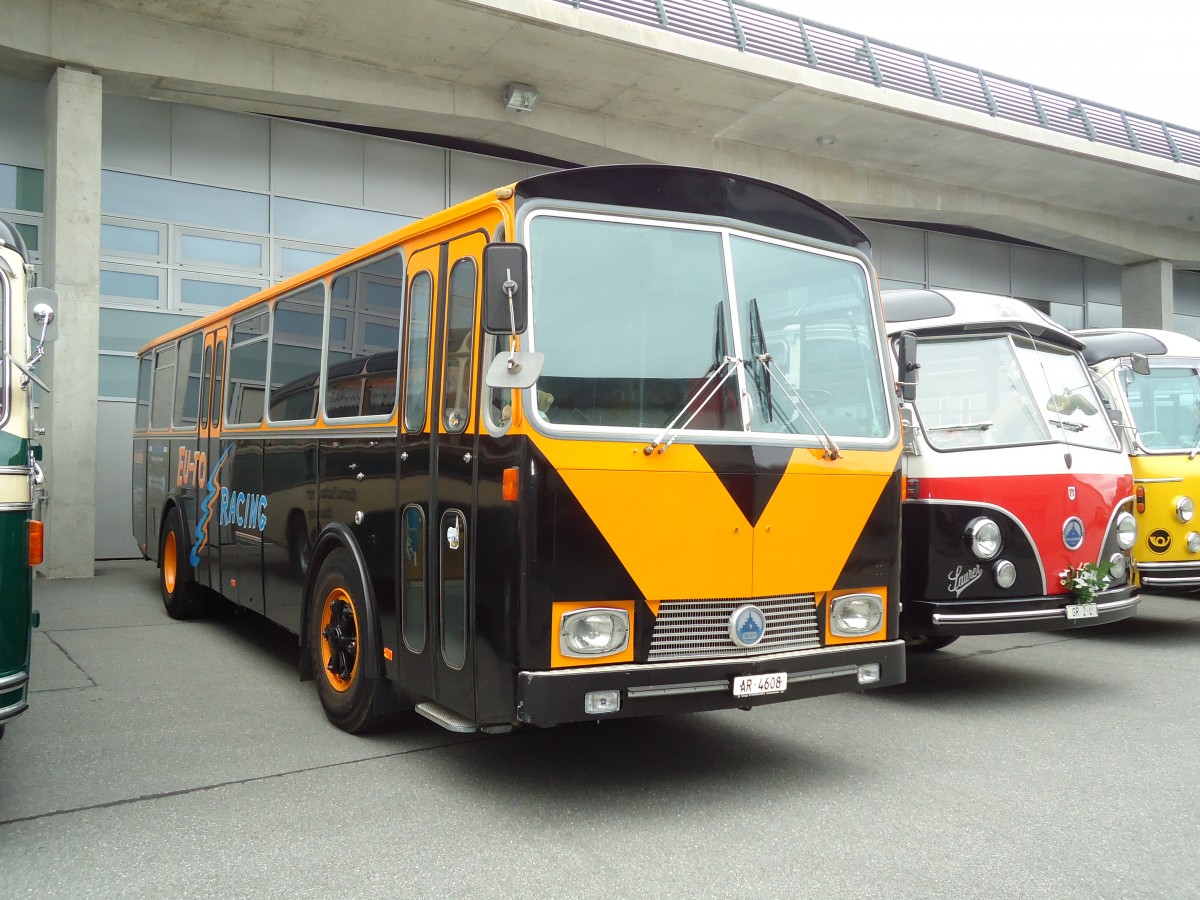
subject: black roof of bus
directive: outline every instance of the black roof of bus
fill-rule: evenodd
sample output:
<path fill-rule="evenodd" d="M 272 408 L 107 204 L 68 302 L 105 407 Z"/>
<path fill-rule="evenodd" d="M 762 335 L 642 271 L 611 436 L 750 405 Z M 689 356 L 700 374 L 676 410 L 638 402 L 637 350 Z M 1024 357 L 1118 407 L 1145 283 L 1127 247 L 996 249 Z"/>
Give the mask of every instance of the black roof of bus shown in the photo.
<path fill-rule="evenodd" d="M 659 165 L 614 165 L 560 170 L 535 176 L 516 183 L 517 206 L 536 197 L 727 218 L 846 246 L 869 252 L 870 242 L 866 234 L 847 218 L 807 195 L 763 180 L 705 169 Z"/>
<path fill-rule="evenodd" d="M 1084 343 L 1083 356 L 1090 366 L 1105 360 L 1137 353 L 1149 355 L 1163 355 L 1167 353 L 1167 346 L 1155 336 L 1135 331 L 1113 331 L 1103 332 L 1077 333 L 1076 337 Z"/>
<path fill-rule="evenodd" d="M 15 226 L 2 218 L 0 218 L 0 245 L 11 247 L 21 256 L 24 261 L 28 262 L 30 258 L 28 250 L 22 236 Z"/>

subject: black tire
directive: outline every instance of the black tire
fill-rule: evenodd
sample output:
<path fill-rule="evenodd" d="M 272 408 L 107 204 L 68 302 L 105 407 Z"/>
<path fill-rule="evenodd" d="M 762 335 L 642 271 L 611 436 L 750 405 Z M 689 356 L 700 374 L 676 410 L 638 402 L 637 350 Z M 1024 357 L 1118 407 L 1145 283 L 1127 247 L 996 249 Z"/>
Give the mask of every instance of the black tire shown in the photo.
<path fill-rule="evenodd" d="M 194 579 L 194 572 L 189 559 L 189 548 L 182 516 L 178 508 L 172 507 L 164 523 L 160 540 L 159 558 L 160 580 L 160 590 L 165 609 L 170 617 L 181 620 L 193 618 L 205 612 L 205 594 Z"/>
<path fill-rule="evenodd" d="M 373 644 L 367 624 L 366 592 L 352 554 L 340 547 L 325 558 L 318 573 L 308 615 L 307 638 L 312 669 L 319 700 L 329 721 L 342 730 L 356 734 L 372 731 L 392 722 L 393 716 L 379 713 L 389 705 L 383 700 L 389 688 L 386 682 L 374 681 L 366 675 L 366 661 L 382 651 Z"/>
<path fill-rule="evenodd" d="M 910 650 L 930 652 L 939 650 L 944 648 L 957 640 L 959 636 L 917 634 L 905 636 L 906 649 Z"/>

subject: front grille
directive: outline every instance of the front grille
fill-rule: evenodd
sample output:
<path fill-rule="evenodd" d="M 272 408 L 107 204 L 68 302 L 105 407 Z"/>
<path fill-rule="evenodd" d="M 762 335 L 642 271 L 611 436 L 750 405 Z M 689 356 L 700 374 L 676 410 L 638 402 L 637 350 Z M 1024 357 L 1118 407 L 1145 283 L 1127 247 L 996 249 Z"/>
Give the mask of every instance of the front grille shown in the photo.
<path fill-rule="evenodd" d="M 748 600 L 743 598 L 684 601 L 665 601 L 661 604 L 651 639 L 649 661 L 665 661 L 704 658 L 736 658 L 786 651 L 818 648 L 820 643 L 814 595 L 807 594 Z M 758 644 L 749 648 L 740 647 L 729 637 L 729 620 L 734 610 L 746 603 L 752 603 L 764 613 L 767 629 Z"/>

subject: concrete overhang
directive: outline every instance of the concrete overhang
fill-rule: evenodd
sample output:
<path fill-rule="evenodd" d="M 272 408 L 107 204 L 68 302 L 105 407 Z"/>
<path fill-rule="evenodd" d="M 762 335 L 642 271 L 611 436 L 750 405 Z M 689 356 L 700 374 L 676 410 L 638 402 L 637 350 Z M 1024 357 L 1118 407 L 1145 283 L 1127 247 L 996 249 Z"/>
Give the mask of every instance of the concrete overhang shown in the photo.
<path fill-rule="evenodd" d="M 849 215 L 981 229 L 1122 264 L 1160 258 L 1188 267 L 1200 264 L 1200 168 L 1097 143 L 682 36 L 547 0 L 138 0 L 6 0 L 5 31 L 0 37 L 0 70 L 37 78 L 66 63 L 102 74 L 106 91 L 248 112 L 442 135 L 584 164 L 643 160 L 718 167 L 775 180 L 820 198 Z M 532 114 L 504 109 L 503 87 L 512 80 L 536 85 L 542 97 Z"/>

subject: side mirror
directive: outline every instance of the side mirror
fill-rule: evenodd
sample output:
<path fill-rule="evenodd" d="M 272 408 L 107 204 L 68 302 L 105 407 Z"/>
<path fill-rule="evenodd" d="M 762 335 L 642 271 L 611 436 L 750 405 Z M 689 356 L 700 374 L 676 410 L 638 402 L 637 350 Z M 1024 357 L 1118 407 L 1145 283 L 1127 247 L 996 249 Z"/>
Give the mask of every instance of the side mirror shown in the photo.
<path fill-rule="evenodd" d="M 29 312 L 28 333 L 37 339 L 38 344 L 53 342 L 57 338 L 58 328 L 57 319 L 58 297 L 54 290 L 42 287 L 28 289 L 27 298 Z"/>
<path fill-rule="evenodd" d="M 483 309 L 482 314 L 484 330 L 489 334 L 502 335 L 514 335 L 523 333 L 527 327 L 527 309 L 526 276 L 528 265 L 528 255 L 525 246 L 513 243 L 490 243 L 484 247 L 482 267 L 483 277 L 482 295 Z"/>
<path fill-rule="evenodd" d="M 1131 354 L 1131 365 L 1134 372 L 1140 375 L 1147 376 L 1151 374 L 1150 364 L 1148 358 L 1145 354 L 1137 353 Z"/>
<path fill-rule="evenodd" d="M 897 342 L 899 379 L 897 383 L 900 391 L 901 398 L 906 401 L 911 401 L 915 400 L 920 364 L 916 361 L 917 355 L 917 336 L 911 332 L 900 332 Z"/>

